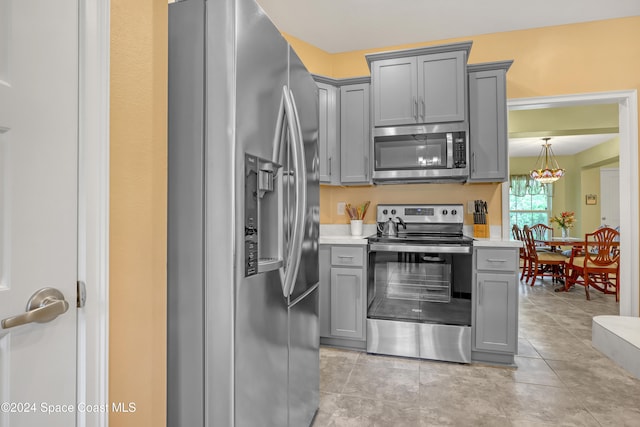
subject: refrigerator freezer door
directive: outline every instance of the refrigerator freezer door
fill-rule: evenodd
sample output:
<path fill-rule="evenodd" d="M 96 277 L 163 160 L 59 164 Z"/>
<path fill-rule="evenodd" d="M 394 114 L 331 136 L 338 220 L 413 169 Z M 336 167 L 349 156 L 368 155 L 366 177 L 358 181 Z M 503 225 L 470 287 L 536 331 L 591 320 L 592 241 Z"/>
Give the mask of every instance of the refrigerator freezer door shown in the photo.
<path fill-rule="evenodd" d="M 303 427 L 310 426 L 319 405 L 319 328 L 318 315 L 319 305 L 318 286 L 316 285 L 310 292 L 289 308 L 289 331 L 290 335 L 289 362 L 289 427 Z"/>
<path fill-rule="evenodd" d="M 235 427 L 269 426 L 274 427 L 287 426 L 287 347 L 288 343 L 287 328 L 287 306 L 281 292 L 278 271 L 273 271 L 246 278 L 238 290 L 238 301 L 242 303 L 236 309 L 235 384 Z"/>
<path fill-rule="evenodd" d="M 287 425 L 288 410 L 287 385 L 288 355 L 287 302 L 283 295 L 278 271 L 261 273 L 245 278 L 243 267 L 237 264 L 234 305 L 234 365 L 228 368 L 234 371 L 234 427 L 279 427 Z M 234 86 L 228 89 L 235 93 L 234 105 L 235 119 L 235 166 L 230 179 L 218 182 L 219 187 L 234 183 L 236 196 L 244 193 L 244 153 L 249 153 L 263 159 L 272 159 L 273 144 L 283 86 L 287 86 L 287 43 L 253 0 L 235 0 L 235 73 Z M 237 197 L 230 201 L 235 207 L 233 223 L 236 235 L 235 256 L 237 260 L 243 260 L 244 236 L 243 224 L 244 197 Z M 216 142 L 223 142 L 224 129 L 219 129 L 219 135 L 210 135 L 211 151 L 218 150 Z M 220 201 L 212 201 L 211 223 L 216 222 L 215 213 Z M 278 218 L 260 218 L 270 225 Z M 219 1 L 209 2 L 212 7 L 218 7 Z"/>

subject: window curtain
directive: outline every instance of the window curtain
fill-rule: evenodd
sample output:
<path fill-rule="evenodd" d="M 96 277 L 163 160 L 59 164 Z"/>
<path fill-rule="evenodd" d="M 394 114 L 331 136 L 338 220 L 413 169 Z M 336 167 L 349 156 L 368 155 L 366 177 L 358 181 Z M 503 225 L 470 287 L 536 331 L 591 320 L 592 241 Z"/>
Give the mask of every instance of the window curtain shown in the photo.
<path fill-rule="evenodd" d="M 510 194 L 519 197 L 523 197 L 526 195 L 539 195 L 544 194 L 548 196 L 553 196 L 553 184 L 542 184 L 534 180 L 527 175 L 510 175 Z"/>

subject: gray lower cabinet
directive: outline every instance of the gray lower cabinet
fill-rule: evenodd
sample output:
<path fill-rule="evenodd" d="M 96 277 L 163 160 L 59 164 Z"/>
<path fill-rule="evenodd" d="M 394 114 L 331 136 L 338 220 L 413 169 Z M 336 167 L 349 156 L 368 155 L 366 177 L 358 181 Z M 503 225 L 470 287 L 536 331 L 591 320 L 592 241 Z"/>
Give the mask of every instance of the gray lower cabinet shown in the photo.
<path fill-rule="evenodd" d="M 360 339 L 364 338 L 363 293 L 363 272 L 361 268 L 343 268 L 331 267 L 331 274 L 330 290 L 331 300 L 331 307 L 330 332 L 332 336 L 337 337 Z"/>
<path fill-rule="evenodd" d="M 366 348 L 366 246 L 360 245 L 321 245 L 319 252 L 320 282 L 320 333 L 321 343 L 343 347 L 361 349 Z"/>
<path fill-rule="evenodd" d="M 513 61 L 496 62 L 468 65 L 469 111 L 469 137 L 470 171 L 469 182 L 505 182 L 508 178 L 508 149 L 507 126 L 506 83 L 506 73 Z"/>
<path fill-rule="evenodd" d="M 474 248 L 474 265 L 473 310 L 472 357 L 474 361 L 512 365 L 517 351 L 518 331 L 518 253 L 518 248 L 509 247 L 499 248 Z"/>
<path fill-rule="evenodd" d="M 319 91 L 319 134 L 318 132 L 320 167 L 320 183 L 334 185 L 359 185 L 371 183 L 370 105 L 370 77 L 363 77 L 344 79 L 334 79 L 314 75 Z"/>

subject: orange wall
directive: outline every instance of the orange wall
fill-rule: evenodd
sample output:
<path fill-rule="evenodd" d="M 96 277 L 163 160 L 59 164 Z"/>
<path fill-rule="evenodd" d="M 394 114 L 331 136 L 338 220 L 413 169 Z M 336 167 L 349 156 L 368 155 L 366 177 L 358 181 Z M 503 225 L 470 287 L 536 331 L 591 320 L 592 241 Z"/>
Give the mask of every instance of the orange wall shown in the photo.
<path fill-rule="evenodd" d="M 507 98 L 520 98 L 618 90 L 640 89 L 640 30 L 640 17 L 618 19 L 492 34 L 399 46 L 392 46 L 374 50 L 356 51 L 330 55 L 332 66 L 315 69 L 316 58 L 312 58 L 313 50 L 299 40 L 286 36 L 311 71 L 320 74 L 330 69 L 329 77 L 340 78 L 368 75 L 369 71 L 364 55 L 369 52 L 409 48 L 467 40 L 473 40 L 469 63 L 486 62 L 513 59 L 514 63 L 507 74 Z M 332 214 L 336 209 L 334 203 L 340 199 L 355 203 L 362 198 L 387 201 L 391 196 L 407 200 L 424 191 L 438 200 L 460 202 L 487 197 L 476 194 L 478 185 L 457 186 L 434 184 L 430 185 L 393 187 L 383 186 L 353 189 L 339 188 L 325 186 L 321 187 L 321 201 L 331 206 L 321 206 L 321 223 L 342 222 L 342 217 Z M 488 200 L 492 224 L 500 224 L 500 214 L 501 197 L 498 191 Z"/>
<path fill-rule="evenodd" d="M 166 425 L 166 217 L 167 169 L 166 150 L 167 134 L 167 0 L 111 0 L 110 117 L 110 230 L 109 401 L 114 402 L 135 402 L 136 413 L 109 413 L 110 427 Z"/>

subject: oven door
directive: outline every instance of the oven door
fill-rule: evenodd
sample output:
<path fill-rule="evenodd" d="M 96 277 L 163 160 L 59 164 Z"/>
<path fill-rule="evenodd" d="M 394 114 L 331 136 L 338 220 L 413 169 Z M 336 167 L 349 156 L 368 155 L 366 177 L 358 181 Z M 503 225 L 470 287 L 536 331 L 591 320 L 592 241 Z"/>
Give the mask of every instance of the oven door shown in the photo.
<path fill-rule="evenodd" d="M 370 243 L 369 248 L 367 335 L 367 352 L 371 353 L 466 363 L 471 362 L 471 315 L 472 251 L 470 246 L 443 246 Z"/>
<path fill-rule="evenodd" d="M 378 244 L 370 244 L 368 266 L 368 318 L 409 322 L 464 326 L 471 326 L 472 251 L 470 246 L 456 245 L 439 246 L 434 245 Z"/>

